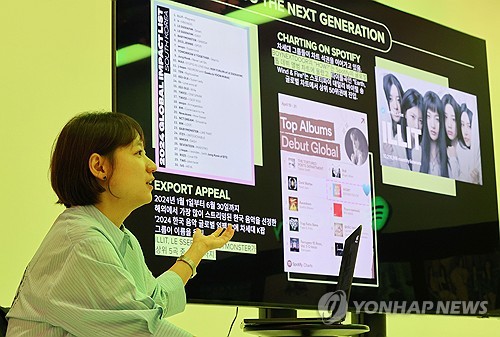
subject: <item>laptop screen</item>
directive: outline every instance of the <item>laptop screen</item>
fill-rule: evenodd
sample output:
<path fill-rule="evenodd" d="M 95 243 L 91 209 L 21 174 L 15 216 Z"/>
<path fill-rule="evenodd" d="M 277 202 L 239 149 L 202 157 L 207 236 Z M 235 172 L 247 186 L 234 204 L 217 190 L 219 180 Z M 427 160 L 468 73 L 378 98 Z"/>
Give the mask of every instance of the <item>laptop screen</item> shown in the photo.
<path fill-rule="evenodd" d="M 343 249 L 338 282 L 336 291 L 330 295 L 326 294 L 320 301 L 318 308 L 327 306 L 330 310 L 330 317 L 326 319 L 327 324 L 339 323 L 343 321 L 346 317 L 350 293 L 356 262 L 360 238 L 361 236 L 362 226 L 360 225 L 357 229 L 353 231 L 349 237 L 345 240 Z M 320 303 L 325 300 L 326 300 L 326 303 Z"/>
<path fill-rule="evenodd" d="M 361 233 L 362 227 L 361 225 L 355 230 L 351 234 L 345 241 L 343 250 L 338 282 L 337 286 L 337 290 L 341 290 L 345 292 L 348 301 L 353 277 L 356 263 L 357 255 Z"/>

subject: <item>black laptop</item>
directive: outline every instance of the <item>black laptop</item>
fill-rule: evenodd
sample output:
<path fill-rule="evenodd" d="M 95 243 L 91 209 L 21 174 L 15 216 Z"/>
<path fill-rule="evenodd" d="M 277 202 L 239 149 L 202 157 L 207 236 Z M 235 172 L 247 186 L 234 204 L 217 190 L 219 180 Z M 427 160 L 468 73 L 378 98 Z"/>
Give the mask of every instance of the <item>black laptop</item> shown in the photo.
<path fill-rule="evenodd" d="M 314 329 L 325 328 L 341 330 L 345 332 L 337 335 L 344 335 L 365 333 L 369 331 L 369 326 L 358 324 L 342 324 L 346 316 L 349 298 L 356 262 L 359 244 L 361 236 L 362 227 L 360 224 L 345 241 L 343 249 L 338 281 L 336 291 L 330 294 L 325 294 L 319 301 L 325 301 L 325 308 L 330 309 L 329 316 L 323 317 L 293 318 L 272 318 L 244 319 L 241 325 L 242 329 L 246 332 L 257 332 L 261 333 L 265 330 L 293 330 L 297 329 L 302 330 L 302 327 Z M 327 305 L 332 301 L 336 302 L 336 306 Z"/>

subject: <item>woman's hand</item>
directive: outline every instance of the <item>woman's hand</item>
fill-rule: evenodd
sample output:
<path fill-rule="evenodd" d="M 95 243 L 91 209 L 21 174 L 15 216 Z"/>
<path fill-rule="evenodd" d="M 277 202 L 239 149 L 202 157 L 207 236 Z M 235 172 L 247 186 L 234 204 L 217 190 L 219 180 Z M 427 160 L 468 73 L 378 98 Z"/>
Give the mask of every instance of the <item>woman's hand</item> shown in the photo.
<path fill-rule="evenodd" d="M 193 241 L 192 246 L 202 250 L 205 253 L 213 249 L 219 248 L 223 246 L 232 238 L 234 234 L 234 230 L 231 224 L 225 230 L 221 227 L 217 228 L 214 232 L 209 235 L 203 235 L 201 230 L 197 228 L 193 236 Z"/>
<path fill-rule="evenodd" d="M 222 228 L 219 228 L 209 235 L 204 235 L 200 229 L 195 230 L 192 243 L 188 250 L 184 254 L 184 256 L 191 260 L 196 267 L 198 265 L 204 255 L 209 251 L 223 246 L 234 236 L 234 230 L 230 224 L 226 229 Z M 169 270 L 176 272 L 181 278 L 185 285 L 192 275 L 192 269 L 185 261 L 177 261 Z"/>

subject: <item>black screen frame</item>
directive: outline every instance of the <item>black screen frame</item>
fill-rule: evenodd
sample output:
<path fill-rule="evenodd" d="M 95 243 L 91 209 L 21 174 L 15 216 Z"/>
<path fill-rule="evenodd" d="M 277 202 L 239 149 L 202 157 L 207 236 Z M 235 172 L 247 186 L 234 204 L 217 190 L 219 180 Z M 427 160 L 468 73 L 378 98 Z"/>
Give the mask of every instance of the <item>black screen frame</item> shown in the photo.
<path fill-rule="evenodd" d="M 395 230 L 389 225 L 378 233 L 378 254 L 380 273 L 393 273 L 395 265 L 403 265 L 410 270 L 413 293 L 413 297 L 402 296 L 401 299 L 422 301 L 430 298 L 425 269 L 430 261 L 453 257 L 460 259 L 474 257 L 493 259 L 499 257 L 499 233 L 495 170 L 493 159 L 493 136 L 491 128 L 491 113 L 480 116 L 479 127 L 482 131 L 481 146 L 483 163 L 486 191 L 463 183 L 457 183 L 457 194 L 467 194 L 471 196 L 469 200 L 475 199 L 480 200 L 483 195 L 489 195 L 490 199 L 486 206 L 488 214 L 497 213 L 478 223 L 457 220 L 451 225 L 436 224 L 422 230 L 417 229 Z M 113 109 L 133 115 L 144 128 L 146 133 L 151 133 L 149 115 L 152 108 L 151 99 L 147 95 L 151 93 L 150 70 L 151 64 L 149 60 L 143 60 L 116 70 L 113 76 Z M 220 297 L 218 293 L 207 290 L 202 281 L 213 278 L 235 268 L 243 262 L 226 259 L 218 262 L 216 267 L 202 263 L 199 270 L 206 277 L 192 280 L 187 288 L 188 300 L 193 303 L 202 303 L 259 306 L 260 307 L 286 307 L 310 309 L 315 307 L 314 303 L 283 303 L 271 301 L 246 301 L 237 298 L 238 289 L 221 289 L 221 293 L 235 291 L 234 300 Z M 114 48 L 119 49 L 132 40 L 147 44 L 149 32 L 149 1 L 128 1 L 117 1 L 114 35 Z M 390 21 L 395 15 L 400 17 L 390 28 L 391 30 L 402 29 L 403 22 L 409 25 L 415 23 L 422 26 L 425 31 L 439 30 L 439 38 L 454 38 L 463 34 L 379 4 L 360 2 L 353 7 L 358 13 L 375 18 L 380 21 Z M 378 158 L 379 149 L 377 141 L 370 141 L 370 149 L 374 156 L 376 191 L 389 191 L 393 194 L 389 199 L 396 199 L 397 194 L 404 193 L 409 199 L 422 201 L 417 205 L 425 209 L 429 199 L 436 199 L 436 205 L 446 201 L 446 197 L 426 192 L 405 190 L 399 187 L 389 187 L 381 184 L 380 162 Z M 262 282 L 259 278 L 255 279 L 254 270 L 264 271 L 261 269 L 275 258 L 277 267 L 283 265 L 279 252 L 273 251 L 249 263 L 248 272 L 239 274 L 241 281 Z M 487 81 L 479 84 L 483 93 L 478 99 L 478 105 L 483 106 L 486 111 L 490 112 L 489 93 L 486 64 L 486 50 L 484 46 L 484 54 L 474 56 L 482 60 L 466 60 L 485 67 L 479 70 Z M 385 299 L 379 288 L 355 287 L 353 289 L 351 299 L 360 301 L 370 299 L 381 300 Z M 394 50 L 390 57 L 398 61 L 404 58 L 405 49 L 400 46 L 393 46 Z M 456 88 L 464 88 L 468 79 L 458 75 L 449 82 Z M 127 30 L 125 39 L 120 38 L 121 30 L 125 26 L 137 28 L 137 35 L 131 37 Z M 442 47 L 433 45 L 434 51 L 446 54 L 461 55 L 461 50 L 446 50 Z M 423 42 L 409 32 L 404 34 L 407 42 L 418 46 Z M 412 59 L 412 66 L 431 71 L 423 58 L 420 60 Z M 136 219 L 133 214 L 128 225 L 134 233 L 141 232 L 141 226 L 134 223 Z M 388 222 L 403 222 L 401 214 L 393 209 Z M 467 36 L 468 41 L 474 45 L 485 45 L 484 41 Z M 492 315 L 500 314 L 500 304 L 488 312 Z M 161 263 L 168 266 L 174 258 L 161 258 Z M 339 2 L 336 7 L 354 9 L 348 4 Z M 122 97 L 132 94 L 137 96 L 132 100 L 123 101 Z M 158 258 L 145 253 L 147 262 Z M 138 237 L 143 245 L 147 244 L 147 240 L 139 234 Z M 321 290 L 325 292 L 332 290 L 335 286 L 327 286 Z M 370 133 L 375 133 L 376 124 L 372 123 Z M 370 15 L 375 7 L 382 10 Z M 124 80 L 125 67 L 129 78 Z M 300 291 L 300 285 L 295 290 L 293 286 L 291 291 Z M 272 273 L 276 271 L 271 268 L 267 273 Z M 150 154 L 155 150 L 148 148 Z M 213 295 L 206 295 L 209 291 Z"/>

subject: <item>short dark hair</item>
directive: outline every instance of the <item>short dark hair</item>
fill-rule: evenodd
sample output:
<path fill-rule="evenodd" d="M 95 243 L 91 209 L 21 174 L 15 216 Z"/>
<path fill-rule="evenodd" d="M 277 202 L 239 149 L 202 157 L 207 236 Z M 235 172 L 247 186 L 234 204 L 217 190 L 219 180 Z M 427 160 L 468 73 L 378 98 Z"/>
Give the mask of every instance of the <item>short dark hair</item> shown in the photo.
<path fill-rule="evenodd" d="M 57 203 L 63 204 L 67 207 L 89 205 L 96 204 L 99 200 L 99 194 L 105 191 L 89 169 L 89 158 L 94 153 L 109 157 L 113 166 L 113 154 L 116 149 L 130 144 L 137 136 L 144 142 L 144 133 L 137 121 L 126 115 L 114 112 L 84 112 L 74 117 L 63 127 L 54 144 L 52 151 L 50 170 L 51 185 L 58 197 Z"/>

